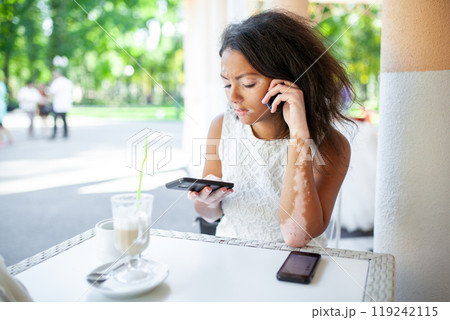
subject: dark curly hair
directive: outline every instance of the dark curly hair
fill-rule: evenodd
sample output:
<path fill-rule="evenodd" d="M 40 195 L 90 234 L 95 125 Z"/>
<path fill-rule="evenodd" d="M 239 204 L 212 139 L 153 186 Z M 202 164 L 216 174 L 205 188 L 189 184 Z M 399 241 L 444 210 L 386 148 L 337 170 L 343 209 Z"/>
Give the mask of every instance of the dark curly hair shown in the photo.
<path fill-rule="evenodd" d="M 339 155 L 341 148 L 340 140 L 333 129 L 334 122 L 352 122 L 344 113 L 349 100 L 353 101 L 355 96 L 351 83 L 343 67 L 331 54 L 323 44 L 324 38 L 318 31 L 313 28 L 309 20 L 288 11 L 270 10 L 253 16 L 239 23 L 228 25 L 222 35 L 220 53 L 221 58 L 224 51 L 229 48 L 238 51 L 243 54 L 252 67 L 261 74 L 269 78 L 287 80 L 295 83 L 303 92 L 308 126 L 311 138 L 318 145 L 326 159 L 330 160 L 328 148 L 323 149 L 324 143 L 329 146 Z"/>

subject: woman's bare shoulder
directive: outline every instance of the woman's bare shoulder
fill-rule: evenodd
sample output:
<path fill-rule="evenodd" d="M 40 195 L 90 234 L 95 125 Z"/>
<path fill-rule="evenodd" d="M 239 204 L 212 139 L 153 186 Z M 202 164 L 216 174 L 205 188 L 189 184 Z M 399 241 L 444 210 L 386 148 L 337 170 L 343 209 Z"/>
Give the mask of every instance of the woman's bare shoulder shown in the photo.
<path fill-rule="evenodd" d="M 350 144 L 348 140 L 342 133 L 335 129 L 333 129 L 336 137 L 339 142 L 338 145 L 339 147 L 341 152 L 338 155 L 338 156 L 347 158 L 349 159 L 350 158 L 351 150 Z"/>
<path fill-rule="evenodd" d="M 342 133 L 335 129 L 332 130 L 333 139 L 326 139 L 325 143 L 323 143 L 319 149 L 320 152 L 327 155 L 325 162 L 331 162 L 333 167 L 337 170 L 337 168 L 342 169 L 346 172 L 348 168 L 350 160 L 351 154 L 351 149 L 350 144 L 348 140 Z"/>
<path fill-rule="evenodd" d="M 224 114 L 222 114 L 217 116 L 212 120 L 209 131 L 208 136 L 208 142 L 206 148 L 206 153 L 212 157 L 213 155 L 217 155 L 216 160 L 209 160 L 212 158 L 206 160 L 203 172 L 203 177 L 208 176 L 206 175 L 212 174 L 218 177 L 222 177 L 222 173 L 220 157 L 219 158 L 218 153 L 221 136 Z"/>

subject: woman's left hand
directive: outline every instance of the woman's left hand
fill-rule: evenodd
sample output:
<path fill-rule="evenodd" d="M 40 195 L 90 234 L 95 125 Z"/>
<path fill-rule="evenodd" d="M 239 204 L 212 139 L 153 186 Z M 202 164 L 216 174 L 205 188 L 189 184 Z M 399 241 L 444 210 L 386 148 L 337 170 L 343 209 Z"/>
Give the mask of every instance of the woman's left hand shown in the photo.
<path fill-rule="evenodd" d="M 288 126 L 292 136 L 297 136 L 305 139 L 309 138 L 309 132 L 306 119 L 305 105 L 303 92 L 296 84 L 286 80 L 275 79 L 271 81 L 267 94 L 264 97 L 261 102 L 265 104 L 269 101 L 271 97 L 279 93 L 281 93 L 275 99 L 272 105 L 272 113 L 276 112 L 280 103 L 284 101 L 283 110 L 283 117 Z"/>

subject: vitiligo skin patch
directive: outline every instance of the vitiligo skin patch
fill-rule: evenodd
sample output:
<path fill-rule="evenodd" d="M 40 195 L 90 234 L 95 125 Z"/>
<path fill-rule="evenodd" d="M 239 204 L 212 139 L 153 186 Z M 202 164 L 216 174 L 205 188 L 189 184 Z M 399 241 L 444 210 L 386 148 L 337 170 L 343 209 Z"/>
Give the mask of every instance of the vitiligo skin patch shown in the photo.
<path fill-rule="evenodd" d="M 311 187 L 311 183 L 315 183 L 313 179 L 308 179 L 308 174 L 311 169 L 312 171 L 312 159 L 308 141 L 301 139 L 295 139 L 296 142 L 295 147 L 296 159 L 294 170 L 292 177 L 285 177 L 285 179 L 293 179 L 293 190 L 294 194 L 293 201 L 291 204 L 292 212 L 292 216 L 286 208 L 284 213 L 280 217 L 280 225 L 286 227 L 289 222 L 288 219 L 292 219 L 291 227 L 287 230 L 291 236 L 297 237 L 298 232 L 304 232 L 304 241 L 308 242 L 311 238 L 306 231 L 306 213 L 311 201 Z M 300 228 L 303 231 L 299 231 Z"/>

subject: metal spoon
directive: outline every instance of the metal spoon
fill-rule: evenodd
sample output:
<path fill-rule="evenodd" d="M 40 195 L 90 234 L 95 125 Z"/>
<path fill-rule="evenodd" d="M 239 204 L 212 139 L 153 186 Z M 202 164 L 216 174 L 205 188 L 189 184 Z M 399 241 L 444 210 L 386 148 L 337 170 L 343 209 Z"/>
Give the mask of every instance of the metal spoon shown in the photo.
<path fill-rule="evenodd" d="M 105 281 L 111 277 L 112 272 L 103 273 L 99 272 L 92 272 L 86 276 L 86 280 L 90 283 L 92 284 L 97 283 L 101 283 Z"/>
<path fill-rule="evenodd" d="M 114 272 L 116 270 L 123 266 L 124 264 L 122 263 L 110 270 L 107 269 L 110 268 L 111 264 L 108 264 L 104 266 L 99 270 L 97 270 L 97 269 L 90 273 L 86 276 L 86 280 L 91 284 L 100 283 L 104 282 L 109 279 Z"/>

